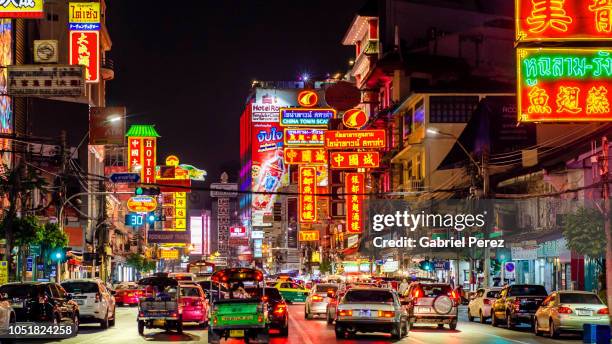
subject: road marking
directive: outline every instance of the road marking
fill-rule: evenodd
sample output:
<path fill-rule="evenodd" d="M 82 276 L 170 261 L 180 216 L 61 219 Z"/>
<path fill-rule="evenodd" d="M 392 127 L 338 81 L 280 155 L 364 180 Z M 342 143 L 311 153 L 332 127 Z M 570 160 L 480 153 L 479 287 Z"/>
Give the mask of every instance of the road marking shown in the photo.
<path fill-rule="evenodd" d="M 470 331 L 478 333 L 485 335 L 499 338 L 512 342 L 523 344 L 531 344 L 531 342 L 526 342 L 508 338 L 501 336 L 489 333 L 473 330 Z"/>
<path fill-rule="evenodd" d="M 297 327 L 298 328 L 298 332 L 301 333 L 300 339 L 302 340 L 302 343 L 307 344 L 314 344 L 314 342 L 309 338 L 308 334 L 304 331 L 303 327 L 299 324 L 299 321 L 293 319 L 295 318 L 290 313 L 289 317 L 291 321 L 292 325 L 292 328 Z"/>

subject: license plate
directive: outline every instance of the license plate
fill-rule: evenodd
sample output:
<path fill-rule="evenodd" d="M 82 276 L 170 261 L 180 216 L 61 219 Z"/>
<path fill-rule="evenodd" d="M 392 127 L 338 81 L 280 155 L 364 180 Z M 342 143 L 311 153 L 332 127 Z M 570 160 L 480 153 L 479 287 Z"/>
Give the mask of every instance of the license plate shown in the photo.
<path fill-rule="evenodd" d="M 363 317 L 371 317 L 371 310 L 361 310 L 360 312 L 360 316 Z"/>
<path fill-rule="evenodd" d="M 577 310 L 577 315 L 582 316 L 590 316 L 592 315 L 592 311 L 590 310 Z"/>
<path fill-rule="evenodd" d="M 223 315 L 222 320 L 227 321 L 235 321 L 246 320 L 250 320 L 254 317 L 250 316 L 224 316 Z"/>
<path fill-rule="evenodd" d="M 418 307 L 417 310 L 418 313 L 429 313 L 431 311 L 430 308 L 431 307 Z"/>
<path fill-rule="evenodd" d="M 17 303 L 11 303 L 11 306 L 14 308 L 23 308 L 23 303 L 19 302 Z"/>
<path fill-rule="evenodd" d="M 230 330 L 230 337 L 244 337 L 244 330 Z"/>
<path fill-rule="evenodd" d="M 165 324 L 165 320 L 154 320 L 153 323 L 154 326 L 164 326 Z"/>

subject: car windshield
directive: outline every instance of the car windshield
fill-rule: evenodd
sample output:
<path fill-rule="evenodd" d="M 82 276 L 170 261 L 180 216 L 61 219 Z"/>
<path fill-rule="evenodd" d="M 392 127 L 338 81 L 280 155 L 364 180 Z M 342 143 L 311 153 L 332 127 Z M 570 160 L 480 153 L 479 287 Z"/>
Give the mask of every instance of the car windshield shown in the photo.
<path fill-rule="evenodd" d="M 488 291 L 486 295 L 487 298 L 498 298 L 499 294 L 499 291 Z"/>
<path fill-rule="evenodd" d="M 200 297 L 200 295 L 199 291 L 197 287 L 184 286 L 180 288 L 180 296 L 183 297 Z"/>
<path fill-rule="evenodd" d="M 394 303 L 393 295 L 391 292 L 384 290 L 349 290 L 344 298 L 344 303 Z"/>
<path fill-rule="evenodd" d="M 21 298 L 32 297 L 32 298 L 36 296 L 36 287 L 33 285 L 16 284 L 12 285 L 11 284 L 7 284 L 0 287 L 0 293 L 5 293 L 11 298 Z"/>
<path fill-rule="evenodd" d="M 513 285 L 510 289 L 507 296 L 547 296 L 547 292 L 543 286 L 535 285 Z"/>
<path fill-rule="evenodd" d="M 97 284 L 93 282 L 65 282 L 61 284 L 64 289 L 69 293 L 96 293 L 100 290 L 99 289 Z"/>
<path fill-rule="evenodd" d="M 563 304 L 602 304 L 602 302 L 597 295 L 593 294 L 579 293 L 560 293 L 560 302 Z"/>
<path fill-rule="evenodd" d="M 315 289 L 315 292 L 320 293 L 326 293 L 329 291 L 337 292 L 338 286 L 334 285 L 317 285 Z"/>
<path fill-rule="evenodd" d="M 447 295 L 451 293 L 451 289 L 450 285 L 438 284 L 422 284 L 421 287 L 422 288 L 424 297 L 436 297 L 440 295 Z"/>
<path fill-rule="evenodd" d="M 266 287 L 265 290 L 265 295 L 269 300 L 274 301 L 281 301 L 282 297 L 278 289 L 274 288 Z M 254 298 L 258 298 L 262 296 L 262 293 L 263 289 L 261 288 L 252 287 L 248 287 L 244 289 Z"/>

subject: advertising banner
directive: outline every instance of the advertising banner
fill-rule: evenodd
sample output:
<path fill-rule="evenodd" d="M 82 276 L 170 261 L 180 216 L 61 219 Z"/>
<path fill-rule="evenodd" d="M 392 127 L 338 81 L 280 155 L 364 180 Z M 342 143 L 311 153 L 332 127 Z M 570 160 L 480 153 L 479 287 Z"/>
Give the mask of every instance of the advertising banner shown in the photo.
<path fill-rule="evenodd" d="M 550 1 L 516 0 L 515 18 L 516 22 L 516 42 L 545 41 L 600 40 L 612 40 L 612 3 L 608 0 L 562 0 Z"/>
<path fill-rule="evenodd" d="M 365 189 L 365 175 L 362 173 L 345 173 L 346 190 L 347 195 L 346 198 L 346 203 L 347 213 L 346 218 L 347 228 L 347 232 L 352 233 L 361 233 L 363 230 L 363 204 Z"/>
<path fill-rule="evenodd" d="M 285 146 L 324 146 L 324 135 L 327 130 L 319 129 L 289 129 L 285 128 L 284 131 L 284 142 Z"/>
<path fill-rule="evenodd" d="M 190 219 L 190 223 L 191 243 L 193 247 L 190 253 L 195 255 L 199 255 L 203 254 L 203 220 L 201 216 L 191 216 Z"/>
<path fill-rule="evenodd" d="M 296 90 L 264 89 L 257 89 L 256 94 L 255 101 L 251 104 L 252 122 L 257 123 L 263 122 L 264 123 L 279 123 L 279 114 L 281 108 L 293 106 L 297 106 Z"/>
<path fill-rule="evenodd" d="M 166 244 L 167 243 L 178 243 L 189 244 L 191 239 L 191 235 L 189 231 L 148 231 L 147 236 L 147 242 L 150 243 Z"/>
<path fill-rule="evenodd" d="M 126 121 L 125 122 L 126 111 L 126 107 L 91 107 L 89 117 L 89 137 L 91 145 L 122 145 L 125 143 Z"/>
<path fill-rule="evenodd" d="M 156 173 L 156 138 L 142 138 L 142 153 L 143 157 L 142 162 L 141 183 L 148 183 L 152 184 L 155 183 Z"/>
<path fill-rule="evenodd" d="M 325 149 L 321 148 L 285 148 L 284 153 L 287 165 L 300 165 L 304 164 L 313 165 L 326 165 L 328 160 L 327 155 Z"/>
<path fill-rule="evenodd" d="M 330 157 L 330 165 L 332 169 L 345 169 L 368 168 L 374 168 L 379 167 L 380 163 L 380 156 L 379 152 L 331 152 Z"/>
<path fill-rule="evenodd" d="M 0 52 L 0 66 L 8 66 L 13 64 L 13 40 L 12 19 L 0 19 L 0 46 L 5 47 Z M 12 98 L 8 96 L 0 96 L 0 133 L 5 134 L 13 133 L 13 115 Z M 0 166 L 6 166 L 10 168 L 12 164 L 12 141 L 5 139 L 0 139 L 0 151 L 4 151 L 0 155 Z M 0 94 L 8 94 L 8 86 L 9 82 L 8 75 L 8 68 L 4 68 L 0 70 Z M 84 92 L 84 86 L 82 91 Z"/>
<path fill-rule="evenodd" d="M 335 117 L 336 111 L 330 108 L 282 108 L 280 111 L 280 123 L 284 126 L 297 126 L 320 127 L 327 127 L 329 121 Z"/>
<path fill-rule="evenodd" d="M 101 14 L 99 2 L 69 2 L 69 16 L 68 21 L 70 30 L 78 30 L 82 31 L 93 30 L 100 30 L 100 22 Z"/>
<path fill-rule="evenodd" d="M 40 19 L 44 17 L 44 7 L 43 9 L 44 0 L 30 0 L 24 1 L 22 0 L 18 1 L 12 0 L 10 1 L 4 1 L 0 2 L 0 18 L 17 18 L 36 19 Z"/>
<path fill-rule="evenodd" d="M 299 239 L 301 242 L 312 241 L 319 241 L 320 239 L 320 234 L 318 230 L 302 230 L 300 231 L 299 232 Z"/>
<path fill-rule="evenodd" d="M 100 52 L 99 31 L 70 31 L 69 38 L 70 47 L 69 54 L 69 63 L 72 65 L 80 65 L 85 66 L 85 81 L 88 83 L 97 83 L 100 79 Z"/>
<path fill-rule="evenodd" d="M 315 185 L 316 177 L 316 167 L 299 166 L 299 214 L 301 223 L 311 223 L 317 221 L 317 216 L 316 183 Z"/>
<path fill-rule="evenodd" d="M 210 197 L 221 197 L 234 198 L 238 196 L 237 189 L 238 191 L 238 185 L 234 183 L 210 183 Z"/>
<path fill-rule="evenodd" d="M 85 93 L 85 69 L 80 66 L 66 66 L 62 65 L 52 66 L 28 65 L 10 65 L 8 68 L 8 94 L 12 96 L 25 97 L 82 97 Z"/>
<path fill-rule="evenodd" d="M 520 122 L 577 122 L 610 121 L 612 117 L 610 110 L 610 95 L 612 76 L 612 48 L 529 48 L 527 49 L 517 49 L 518 87 L 518 114 Z"/>
<path fill-rule="evenodd" d="M 330 149 L 380 149 L 386 147 L 386 131 L 382 129 L 375 129 L 373 130 L 328 130 L 325 134 L 325 148 Z"/>

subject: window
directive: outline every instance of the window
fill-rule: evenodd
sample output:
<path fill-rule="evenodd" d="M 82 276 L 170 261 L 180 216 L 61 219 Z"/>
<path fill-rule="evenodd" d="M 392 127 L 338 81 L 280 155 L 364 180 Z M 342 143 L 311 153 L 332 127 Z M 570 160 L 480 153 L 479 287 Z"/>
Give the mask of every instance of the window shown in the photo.
<path fill-rule="evenodd" d="M 477 297 L 482 297 L 484 293 L 484 290 L 483 289 L 479 289 L 477 292 L 477 296 L 476 294 Z"/>
<path fill-rule="evenodd" d="M 282 283 L 281 286 L 281 288 L 284 288 L 291 289 L 292 287 L 291 283 Z"/>
<path fill-rule="evenodd" d="M 98 285 L 96 283 L 92 282 L 66 282 L 61 285 L 70 293 L 97 293 L 99 289 Z"/>
<path fill-rule="evenodd" d="M 345 296 L 344 302 L 349 303 L 366 303 L 370 302 L 379 303 L 393 303 L 394 301 L 393 295 L 391 292 L 382 290 L 349 290 Z"/>
<path fill-rule="evenodd" d="M 403 139 L 406 140 L 411 133 L 412 131 L 413 113 L 413 109 L 408 110 L 402 114 L 403 120 Z"/>
<path fill-rule="evenodd" d="M 198 288 L 194 287 L 183 287 L 181 288 L 180 289 L 180 295 L 183 297 L 199 297 L 201 296 L 199 292 Z"/>
<path fill-rule="evenodd" d="M 424 102 L 425 101 L 421 100 L 415 105 L 415 108 L 413 116 L 413 123 L 414 127 L 412 128 L 416 131 L 424 125 L 425 119 L 425 111 Z"/>
<path fill-rule="evenodd" d="M 500 293 L 498 292 L 500 291 L 492 291 L 494 290 L 487 292 L 486 297 L 489 298 L 498 298 Z"/>
<path fill-rule="evenodd" d="M 515 285 L 511 287 L 508 296 L 547 296 L 547 292 L 543 286 L 535 285 Z"/>
<path fill-rule="evenodd" d="M 479 96 L 430 96 L 430 123 L 467 123 L 471 116 L 478 106 L 479 100 Z"/>
<path fill-rule="evenodd" d="M 315 289 L 315 292 L 325 292 L 325 293 L 331 290 L 332 291 L 337 291 L 338 287 L 335 285 L 317 285 Z"/>
<path fill-rule="evenodd" d="M 57 287 L 53 284 L 48 284 L 48 288 L 50 295 L 51 293 L 52 298 L 59 298 L 60 296 Z"/>
<path fill-rule="evenodd" d="M 588 293 L 560 293 L 560 303 L 581 304 L 595 304 L 599 305 L 603 303 L 602 302 L 597 295 Z"/>

